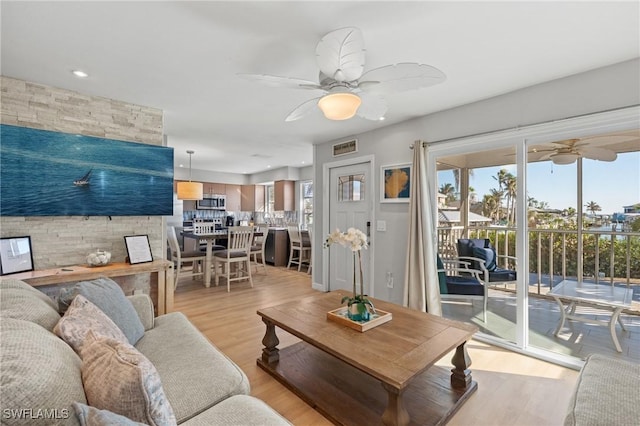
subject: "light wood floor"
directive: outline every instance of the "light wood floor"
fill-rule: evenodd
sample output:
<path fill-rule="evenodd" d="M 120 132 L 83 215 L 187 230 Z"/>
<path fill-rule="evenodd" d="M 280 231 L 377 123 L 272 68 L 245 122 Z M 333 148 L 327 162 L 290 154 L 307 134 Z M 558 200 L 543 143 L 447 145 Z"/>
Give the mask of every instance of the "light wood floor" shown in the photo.
<path fill-rule="evenodd" d="M 255 361 L 260 355 L 265 327 L 255 310 L 295 300 L 315 293 L 311 286 L 310 276 L 304 273 L 282 268 L 268 267 L 267 276 L 260 270 L 254 277 L 254 288 L 250 288 L 248 281 L 232 283 L 231 293 L 227 293 L 223 283 L 218 287 L 204 288 L 201 281 L 193 281 L 189 277 L 180 282 L 175 294 L 175 310 L 183 312 L 210 340 L 245 371 L 251 383 L 251 394 L 264 401 L 296 425 L 327 425 L 331 423 L 257 366 Z M 478 389 L 451 420 L 448 425 L 550 425 L 562 425 L 565 412 L 578 372 L 472 340 L 468 345 L 472 363 L 471 368 L 473 377 L 478 383 Z M 299 341 L 294 337 L 278 329 L 281 348 Z M 451 356 L 447 356 L 437 363 L 448 367 Z"/>

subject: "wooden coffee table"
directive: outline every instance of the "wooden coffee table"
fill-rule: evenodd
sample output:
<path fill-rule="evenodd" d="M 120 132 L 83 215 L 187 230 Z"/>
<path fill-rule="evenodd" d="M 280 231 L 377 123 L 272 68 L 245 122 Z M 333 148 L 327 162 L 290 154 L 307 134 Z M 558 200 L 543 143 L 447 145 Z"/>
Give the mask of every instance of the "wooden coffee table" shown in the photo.
<path fill-rule="evenodd" d="M 339 307 L 342 297 L 350 294 L 342 291 L 317 294 L 295 302 L 257 310 L 266 326 L 261 359 L 256 360 L 259 366 L 336 424 L 435 425 L 444 424 L 477 387 L 469 369 L 471 363 L 465 344 L 478 329 L 473 325 L 445 319 L 382 301 L 372 299 L 376 307 L 393 314 L 393 320 L 365 332 L 360 332 L 326 319 L 326 313 Z M 274 330 L 276 326 L 300 338 L 301 342 L 281 349 L 277 348 L 279 341 Z M 452 359 L 453 369 L 449 371 L 433 364 L 454 349 L 455 353 Z"/>

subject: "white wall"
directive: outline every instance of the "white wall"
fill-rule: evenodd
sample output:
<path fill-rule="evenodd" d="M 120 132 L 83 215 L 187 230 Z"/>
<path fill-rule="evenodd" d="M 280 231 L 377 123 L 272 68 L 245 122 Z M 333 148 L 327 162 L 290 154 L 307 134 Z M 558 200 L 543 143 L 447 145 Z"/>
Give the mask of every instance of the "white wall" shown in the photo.
<path fill-rule="evenodd" d="M 418 118 L 355 136 L 358 140 L 358 153 L 341 156 L 340 160 L 368 155 L 375 156 L 376 168 L 373 179 L 375 198 L 375 220 L 386 220 L 386 232 L 378 232 L 372 225 L 372 232 L 375 245 L 373 264 L 374 296 L 397 303 L 402 303 L 407 233 L 408 227 L 407 220 L 408 204 L 380 204 L 379 197 L 380 165 L 411 162 L 413 156 L 409 147 L 416 139 L 432 142 L 481 133 L 551 121 L 640 104 L 640 58 L 530 87 L 496 97 Z M 315 235 L 322 236 L 329 231 L 317 228 L 322 222 L 324 201 L 321 197 L 323 164 L 334 161 L 331 145 L 346 138 L 314 146 L 315 220 Z M 324 272 L 320 267 L 325 252 L 322 248 L 323 237 L 314 240 L 314 259 L 313 282 L 319 288 L 325 281 Z M 386 286 L 386 271 L 393 272 L 395 288 L 389 290 Z"/>

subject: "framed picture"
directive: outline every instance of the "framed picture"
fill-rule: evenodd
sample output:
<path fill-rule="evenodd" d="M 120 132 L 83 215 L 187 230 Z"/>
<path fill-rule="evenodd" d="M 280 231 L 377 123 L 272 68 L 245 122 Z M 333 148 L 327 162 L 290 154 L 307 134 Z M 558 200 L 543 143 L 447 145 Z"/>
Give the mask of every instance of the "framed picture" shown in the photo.
<path fill-rule="evenodd" d="M 410 162 L 405 164 L 400 164 L 381 166 L 381 187 L 380 202 L 385 203 L 390 203 L 409 202 L 410 194 L 411 166 Z"/>
<path fill-rule="evenodd" d="M 34 270 L 30 236 L 23 236 L 21 237 L 16 237 L 0 238 L 0 275 L 5 275 Z"/>
<path fill-rule="evenodd" d="M 149 242 L 148 235 L 135 235 L 133 236 L 125 236 L 124 238 L 130 265 L 133 264 L 152 262 L 153 259 Z"/>

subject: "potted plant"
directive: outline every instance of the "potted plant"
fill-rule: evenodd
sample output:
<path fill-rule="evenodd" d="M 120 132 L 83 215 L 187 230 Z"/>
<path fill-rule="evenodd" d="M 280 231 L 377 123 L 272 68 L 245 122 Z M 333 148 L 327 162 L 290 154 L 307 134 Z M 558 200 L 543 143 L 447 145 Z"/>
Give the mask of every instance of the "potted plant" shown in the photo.
<path fill-rule="evenodd" d="M 353 228 L 349 228 L 346 232 L 342 232 L 338 229 L 330 233 L 325 240 L 324 247 L 326 248 L 336 243 L 348 248 L 352 251 L 354 265 L 353 272 L 353 284 L 352 297 L 344 296 L 341 303 L 347 302 L 347 314 L 348 318 L 354 321 L 368 321 L 371 317 L 371 313 L 375 313 L 375 309 L 371 301 L 363 294 L 364 288 L 361 249 L 368 249 L 367 235 L 359 229 Z M 360 294 L 356 293 L 356 262 L 359 267 L 360 277 Z"/>

